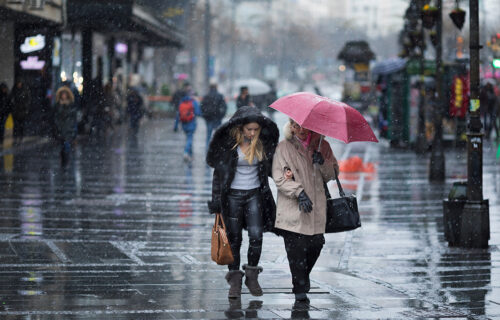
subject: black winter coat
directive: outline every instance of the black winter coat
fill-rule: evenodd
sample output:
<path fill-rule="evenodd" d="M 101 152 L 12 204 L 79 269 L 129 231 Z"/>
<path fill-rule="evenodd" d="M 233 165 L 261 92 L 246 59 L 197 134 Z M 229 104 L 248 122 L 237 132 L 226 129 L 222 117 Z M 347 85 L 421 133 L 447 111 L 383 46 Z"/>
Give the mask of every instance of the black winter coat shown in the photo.
<path fill-rule="evenodd" d="M 236 111 L 232 118 L 217 129 L 210 143 L 206 159 L 207 164 L 214 169 L 212 188 L 212 200 L 208 202 L 208 205 L 210 213 L 221 213 L 226 223 L 226 219 L 229 206 L 227 196 L 230 190 L 231 184 L 234 178 L 238 159 L 238 154 L 236 149 L 232 149 L 236 142 L 229 134 L 230 130 L 235 126 L 252 122 L 256 122 L 260 124 L 261 128 L 260 138 L 264 146 L 265 158 L 258 163 L 258 172 L 260 183 L 261 204 L 264 226 L 264 232 L 274 231 L 274 225 L 276 214 L 276 204 L 269 186 L 268 179 L 271 174 L 273 155 L 279 139 L 279 131 L 275 123 L 270 119 L 266 117 L 255 107 L 242 107 Z"/>

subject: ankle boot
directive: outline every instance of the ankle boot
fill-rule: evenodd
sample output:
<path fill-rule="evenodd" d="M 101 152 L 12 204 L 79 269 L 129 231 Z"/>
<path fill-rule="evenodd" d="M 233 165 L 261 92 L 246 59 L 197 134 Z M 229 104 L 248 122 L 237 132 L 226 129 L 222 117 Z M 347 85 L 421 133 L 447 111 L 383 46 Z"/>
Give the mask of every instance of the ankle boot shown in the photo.
<path fill-rule="evenodd" d="M 231 270 L 233 271 L 229 271 L 226 275 L 225 278 L 230 286 L 230 287 L 228 295 L 229 298 L 241 298 L 242 278 L 244 274 L 242 271 L 238 270 Z"/>
<path fill-rule="evenodd" d="M 245 284 L 248 288 L 250 292 L 253 296 L 262 296 L 263 292 L 258 282 L 258 274 L 263 271 L 263 268 L 258 266 L 250 266 L 246 264 L 242 266 L 245 271 Z"/>

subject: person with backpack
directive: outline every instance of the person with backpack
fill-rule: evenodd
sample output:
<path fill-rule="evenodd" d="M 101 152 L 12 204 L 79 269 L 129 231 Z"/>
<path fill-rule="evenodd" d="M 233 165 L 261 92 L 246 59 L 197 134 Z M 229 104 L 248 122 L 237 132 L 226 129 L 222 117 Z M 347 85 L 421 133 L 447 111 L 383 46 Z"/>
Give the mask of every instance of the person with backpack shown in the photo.
<path fill-rule="evenodd" d="M 219 127 L 226 113 L 227 109 L 227 105 L 222 94 L 217 91 L 217 84 L 212 83 L 209 90 L 208 94 L 204 97 L 201 103 L 201 107 L 202 115 L 205 120 L 207 129 L 206 146 L 208 150 L 209 144 L 213 130 Z"/>
<path fill-rule="evenodd" d="M 192 148 L 193 140 L 193 136 L 197 126 L 196 120 L 196 116 L 201 116 L 201 112 L 199 103 L 194 98 L 191 91 L 188 91 L 184 97 L 180 101 L 175 121 L 174 130 L 176 133 L 180 122 L 183 130 L 186 135 L 186 142 L 184 150 L 184 154 L 183 158 L 185 162 L 190 163 L 192 160 L 193 153 Z"/>

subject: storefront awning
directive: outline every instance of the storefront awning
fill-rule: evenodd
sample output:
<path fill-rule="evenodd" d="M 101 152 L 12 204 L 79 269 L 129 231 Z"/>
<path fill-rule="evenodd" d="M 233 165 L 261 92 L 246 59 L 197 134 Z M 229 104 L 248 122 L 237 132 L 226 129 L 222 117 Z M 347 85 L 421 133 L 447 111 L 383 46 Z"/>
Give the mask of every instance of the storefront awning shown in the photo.
<path fill-rule="evenodd" d="M 17 0 L 17 1 L 12 0 L 8 1 L 0 2 L 0 17 L 4 20 L 12 20 L 18 23 L 33 24 L 58 25 L 63 23 L 63 11 L 62 0 L 31 2 Z"/>
<path fill-rule="evenodd" d="M 183 43 L 183 36 L 177 31 L 175 27 L 155 17 L 148 8 L 138 5 L 132 0 L 119 0 L 113 1 L 91 0 L 68 0 L 68 25 L 73 27 L 88 28 L 102 33 L 119 34 L 125 37 L 139 41 L 148 46 L 167 46 L 182 47 Z"/>

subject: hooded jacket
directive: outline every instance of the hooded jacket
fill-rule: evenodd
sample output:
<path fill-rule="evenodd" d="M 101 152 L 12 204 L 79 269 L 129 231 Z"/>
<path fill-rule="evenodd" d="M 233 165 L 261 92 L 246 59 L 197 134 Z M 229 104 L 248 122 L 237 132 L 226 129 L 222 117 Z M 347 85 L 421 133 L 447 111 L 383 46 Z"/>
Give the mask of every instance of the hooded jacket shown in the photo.
<path fill-rule="evenodd" d="M 74 96 L 70 88 L 63 86 L 57 90 L 56 95 L 56 102 L 54 108 L 54 121 L 56 129 L 57 138 L 64 141 L 72 141 L 76 137 L 77 119 L 77 111 L 74 102 Z M 68 99 L 66 103 L 62 103 L 61 97 L 64 91 L 68 95 Z"/>
<path fill-rule="evenodd" d="M 285 139 L 278 144 L 273 160 L 272 175 L 278 189 L 277 200 L 277 213 L 275 227 L 279 229 L 307 235 L 324 234 L 326 222 L 326 206 L 325 183 L 334 178 L 339 171 L 338 163 L 327 141 L 322 141 L 320 151 L 325 161 L 323 165 L 313 166 L 312 159 L 313 152 L 318 148 L 321 135 L 313 132 L 309 146 L 305 149 L 301 142 L 291 133 L 290 123 L 288 121 L 284 129 Z M 313 203 L 313 210 L 308 213 L 301 212 L 299 208 L 298 197 L 303 190 Z M 285 168 L 290 168 L 293 174 L 293 179 L 285 179 L 284 174 Z"/>
<path fill-rule="evenodd" d="M 268 178 L 271 174 L 271 168 L 273 156 L 279 137 L 279 131 L 275 123 L 270 119 L 264 116 L 257 108 L 245 106 L 237 110 L 231 119 L 227 122 L 221 125 L 215 132 L 209 146 L 206 159 L 207 164 L 214 169 L 212 187 L 212 200 L 208 202 L 208 205 L 210 213 L 221 213 L 225 221 L 226 219 L 229 205 L 227 196 L 230 190 L 231 184 L 234 178 L 238 159 L 238 155 L 237 150 L 232 148 L 236 143 L 235 139 L 230 135 L 230 130 L 236 126 L 253 122 L 258 123 L 261 127 L 261 131 L 259 137 L 263 144 L 265 157 L 262 161 L 258 162 L 258 173 L 260 184 L 261 205 L 265 232 L 269 231 L 273 231 L 275 218 L 276 205 L 268 182 Z"/>

